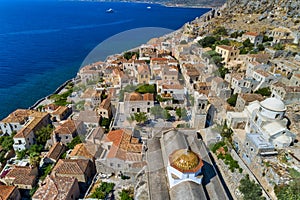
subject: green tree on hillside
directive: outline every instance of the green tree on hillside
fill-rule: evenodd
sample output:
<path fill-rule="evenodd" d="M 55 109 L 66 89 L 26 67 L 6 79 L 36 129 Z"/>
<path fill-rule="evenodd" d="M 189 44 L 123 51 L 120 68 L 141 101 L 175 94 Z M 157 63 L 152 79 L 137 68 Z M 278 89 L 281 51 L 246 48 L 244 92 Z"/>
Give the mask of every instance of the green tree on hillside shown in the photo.
<path fill-rule="evenodd" d="M 249 178 L 249 175 L 246 175 L 240 182 L 239 190 L 243 193 L 243 199 L 246 200 L 265 200 L 265 197 L 262 196 L 262 191 L 260 186 L 253 181 L 252 182 Z"/>

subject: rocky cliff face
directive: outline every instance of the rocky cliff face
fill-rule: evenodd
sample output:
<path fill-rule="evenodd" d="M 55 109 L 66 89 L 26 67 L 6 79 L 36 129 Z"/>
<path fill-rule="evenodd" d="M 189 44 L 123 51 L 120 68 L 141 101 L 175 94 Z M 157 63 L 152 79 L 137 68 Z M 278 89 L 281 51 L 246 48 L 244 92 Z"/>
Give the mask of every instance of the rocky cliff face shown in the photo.
<path fill-rule="evenodd" d="M 284 20 L 288 18 L 300 18 L 300 1 L 298 0 L 228 0 L 226 6 L 226 12 L 229 13 L 235 13 L 252 14 L 256 14 L 260 15 L 259 18 L 261 20 L 268 18 L 276 18 L 280 17 Z"/>

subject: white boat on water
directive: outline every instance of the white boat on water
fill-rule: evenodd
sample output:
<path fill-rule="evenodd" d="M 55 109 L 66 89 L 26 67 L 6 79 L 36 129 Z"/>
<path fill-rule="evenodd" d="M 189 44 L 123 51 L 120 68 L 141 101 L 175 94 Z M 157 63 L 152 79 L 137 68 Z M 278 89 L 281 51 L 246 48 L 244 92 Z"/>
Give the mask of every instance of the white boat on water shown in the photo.
<path fill-rule="evenodd" d="M 151 6 L 148 6 L 147 9 L 151 9 Z"/>
<path fill-rule="evenodd" d="M 106 9 L 106 13 L 113 13 L 115 11 L 111 8 L 110 7 L 107 11 Z"/>

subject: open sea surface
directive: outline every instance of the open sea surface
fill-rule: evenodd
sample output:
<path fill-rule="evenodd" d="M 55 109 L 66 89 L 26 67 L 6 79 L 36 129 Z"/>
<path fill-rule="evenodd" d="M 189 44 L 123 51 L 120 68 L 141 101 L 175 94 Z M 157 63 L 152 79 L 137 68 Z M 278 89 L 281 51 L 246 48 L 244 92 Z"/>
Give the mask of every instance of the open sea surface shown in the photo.
<path fill-rule="evenodd" d="M 55 91 L 56 88 L 68 79 L 75 77 L 77 72 L 86 56 L 100 43 L 112 36 L 121 32 L 137 28 L 150 27 L 157 27 L 172 30 L 179 29 L 183 24 L 196 18 L 210 10 L 203 8 L 177 8 L 166 7 L 155 4 L 137 3 L 103 2 L 64 1 L 54 0 L 0 0 L 0 120 L 6 116 L 11 112 L 18 108 L 28 108 L 39 99 Z M 130 40 L 125 43 L 120 42 L 115 42 L 107 46 L 107 51 L 102 52 L 100 58 L 105 59 L 109 54 L 118 53 L 146 42 L 152 37 L 156 37 L 167 32 L 154 33 L 153 31 L 146 31 L 146 33 L 140 34 L 134 40 Z M 106 13 L 105 11 L 110 8 L 114 9 L 115 13 Z M 146 8 L 151 5 L 151 9 Z"/>

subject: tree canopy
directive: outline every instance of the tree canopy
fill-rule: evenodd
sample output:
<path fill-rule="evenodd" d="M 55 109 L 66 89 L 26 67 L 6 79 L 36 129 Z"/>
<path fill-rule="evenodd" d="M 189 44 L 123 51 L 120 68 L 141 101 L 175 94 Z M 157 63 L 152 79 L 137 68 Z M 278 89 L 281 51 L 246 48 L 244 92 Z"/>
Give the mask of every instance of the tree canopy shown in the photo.
<path fill-rule="evenodd" d="M 36 142 L 36 143 L 44 146 L 46 144 L 47 140 L 49 140 L 51 138 L 51 134 L 53 131 L 53 127 L 50 125 L 46 125 L 48 126 L 43 127 L 35 132 Z"/>
<path fill-rule="evenodd" d="M 103 199 L 111 192 L 113 191 L 115 185 L 114 183 L 102 182 L 100 186 L 96 188 L 94 192 L 93 192 L 91 196 L 92 198 Z"/>
<path fill-rule="evenodd" d="M 138 87 L 135 91 L 141 93 L 141 94 L 150 93 L 154 94 L 156 92 L 155 85 L 145 84 L 146 85 L 142 85 Z"/>
<path fill-rule="evenodd" d="M 77 136 L 73 138 L 71 142 L 67 144 L 67 148 L 70 149 L 74 149 L 74 147 L 78 144 L 82 143 L 81 139 L 80 138 L 78 134 Z"/>
<path fill-rule="evenodd" d="M 148 120 L 147 114 L 144 112 L 140 112 L 138 113 L 134 113 L 134 115 L 132 115 L 134 120 L 139 124 L 143 123 Z"/>
<path fill-rule="evenodd" d="M 266 198 L 262 196 L 262 191 L 260 186 L 253 181 L 252 182 L 249 178 L 249 175 L 246 175 L 240 182 L 239 190 L 243 193 L 243 199 L 246 200 L 263 200 Z"/>
<path fill-rule="evenodd" d="M 254 92 L 257 94 L 261 94 L 263 96 L 269 97 L 271 95 L 271 91 L 269 87 L 265 87 L 267 88 L 261 88 Z"/>
<path fill-rule="evenodd" d="M 231 106 L 235 106 L 236 104 L 237 99 L 238 95 L 239 94 L 234 94 L 229 98 L 227 99 L 227 103 Z"/>
<path fill-rule="evenodd" d="M 187 117 L 187 112 L 185 108 L 177 108 L 176 110 L 176 114 L 180 119 L 184 119 L 184 121 Z"/>
<path fill-rule="evenodd" d="M 139 53 L 137 52 L 125 52 L 123 55 L 126 60 L 127 60 L 131 59 L 134 55 L 136 55 L 138 59 L 139 55 Z"/>
<path fill-rule="evenodd" d="M 285 185 L 275 186 L 275 193 L 278 199 L 279 200 L 300 200 L 300 178 L 298 178 L 294 180 L 287 185 Z"/>

